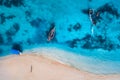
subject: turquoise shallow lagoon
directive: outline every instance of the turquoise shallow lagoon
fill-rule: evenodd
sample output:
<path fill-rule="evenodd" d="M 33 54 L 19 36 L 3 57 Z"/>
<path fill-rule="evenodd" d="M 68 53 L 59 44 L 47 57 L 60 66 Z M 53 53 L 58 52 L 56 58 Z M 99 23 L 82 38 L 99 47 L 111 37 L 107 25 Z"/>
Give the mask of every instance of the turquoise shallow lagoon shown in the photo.
<path fill-rule="evenodd" d="M 30 51 L 35 48 L 39 48 L 39 50 L 35 52 L 43 52 L 45 53 L 41 55 L 46 55 L 58 60 L 66 64 L 68 64 L 78 69 L 82 69 L 91 72 L 95 73 L 112 74 L 120 73 L 120 4 L 119 6 L 120 0 L 115 0 L 117 1 L 111 0 L 57 0 L 10 0 L 12 1 L 6 0 L 0 0 L 0 54 L 1 58 L 3 56 L 11 55 L 14 53 L 10 50 L 14 49 L 18 50 L 23 53 L 30 50 Z M 55 31 L 54 38 L 49 41 L 48 42 L 48 37 L 51 27 L 55 27 Z M 94 10 L 92 15 L 90 17 L 89 11 L 90 9 Z M 91 19 L 89 18 L 92 16 L 93 21 L 94 20 L 95 24 L 92 24 Z"/>

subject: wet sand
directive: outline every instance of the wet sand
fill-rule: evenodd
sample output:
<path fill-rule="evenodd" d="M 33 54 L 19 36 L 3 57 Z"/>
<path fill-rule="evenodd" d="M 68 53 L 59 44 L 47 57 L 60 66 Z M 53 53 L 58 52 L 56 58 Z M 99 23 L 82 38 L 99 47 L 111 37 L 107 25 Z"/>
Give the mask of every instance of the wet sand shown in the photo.
<path fill-rule="evenodd" d="M 24 54 L 19 56 L 15 55 L 9 56 L 8 57 L 4 57 L 0 58 L 0 80 L 120 80 L 120 74 L 110 75 L 101 75 L 90 73 L 85 71 L 81 71 L 74 68 L 58 62 L 48 58 L 40 55 L 30 54 Z"/>

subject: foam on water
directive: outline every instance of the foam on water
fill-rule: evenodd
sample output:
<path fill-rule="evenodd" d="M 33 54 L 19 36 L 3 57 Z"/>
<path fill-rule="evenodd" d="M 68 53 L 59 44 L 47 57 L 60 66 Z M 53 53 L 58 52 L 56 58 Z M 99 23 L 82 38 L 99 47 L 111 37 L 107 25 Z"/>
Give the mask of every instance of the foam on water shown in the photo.
<path fill-rule="evenodd" d="M 55 47 L 49 48 L 51 47 L 45 47 L 41 48 L 36 48 L 31 50 L 27 50 L 24 52 L 28 54 L 32 53 L 40 55 L 43 55 L 49 58 L 51 58 L 63 64 L 66 64 L 76 68 L 76 69 L 83 70 L 97 74 L 116 74 L 120 72 L 120 62 L 118 61 L 108 61 L 97 59 L 91 57 L 83 56 L 79 54 L 77 54 L 61 49 L 59 49 Z"/>

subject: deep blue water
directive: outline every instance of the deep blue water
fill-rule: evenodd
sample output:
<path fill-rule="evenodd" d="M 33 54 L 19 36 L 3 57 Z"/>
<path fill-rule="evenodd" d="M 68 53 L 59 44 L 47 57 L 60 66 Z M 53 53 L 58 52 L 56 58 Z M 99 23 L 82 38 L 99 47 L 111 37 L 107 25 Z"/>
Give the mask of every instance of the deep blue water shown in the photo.
<path fill-rule="evenodd" d="M 110 61 L 119 62 L 120 65 L 120 4 L 119 6 L 120 0 L 67 0 L 10 0 L 12 1 L 6 0 L 0 0 L 0 56 L 4 56 L 12 54 L 11 50 L 13 49 L 18 50 L 23 53 L 26 49 L 30 49 L 40 47 L 54 47 L 68 51 L 72 52 L 76 55 L 80 55 L 85 56 L 96 59 L 99 59 L 105 61 Z M 55 31 L 54 38 L 49 41 L 47 40 L 48 38 L 49 33 L 52 27 L 55 27 Z M 94 22 L 94 24 L 91 22 L 89 12 L 90 8 L 91 9 L 95 12 L 92 13 L 92 19 Z"/>

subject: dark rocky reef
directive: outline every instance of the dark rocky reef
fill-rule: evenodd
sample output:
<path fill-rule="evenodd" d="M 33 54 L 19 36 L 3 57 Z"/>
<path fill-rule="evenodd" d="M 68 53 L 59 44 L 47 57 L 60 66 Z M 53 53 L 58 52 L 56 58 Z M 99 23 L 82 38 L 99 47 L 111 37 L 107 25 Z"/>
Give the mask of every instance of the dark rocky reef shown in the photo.
<path fill-rule="evenodd" d="M 9 8 L 11 8 L 13 6 L 18 7 L 24 5 L 24 0 L 0 0 L 0 5 L 3 5 Z"/>
<path fill-rule="evenodd" d="M 0 48 L 0 56 L 3 52 L 3 49 Z"/>
<path fill-rule="evenodd" d="M 33 37 L 36 39 L 32 41 L 35 43 L 45 43 L 47 40 L 47 33 L 49 30 L 50 26 L 48 26 L 49 24 L 46 20 L 42 20 L 38 18 L 34 20 L 33 20 L 31 24 L 34 28 L 35 26 L 36 32 L 34 33 L 36 33 Z"/>
<path fill-rule="evenodd" d="M 24 5 L 24 0 L 11 0 L 11 2 L 14 6 L 18 7 L 22 5 Z"/>
<path fill-rule="evenodd" d="M 112 22 L 113 19 L 109 16 L 111 15 L 114 16 L 118 19 L 120 17 L 120 13 L 119 13 L 117 8 L 111 3 L 107 3 L 103 5 L 98 8 L 99 9 L 94 10 L 94 13 L 92 13 L 92 18 L 95 24 L 99 22 L 100 22 L 105 19 L 109 20 L 109 22 Z M 83 9 L 82 12 L 83 13 L 89 16 L 89 13 L 90 9 L 89 8 L 87 9 Z M 103 17 L 102 15 L 106 14 L 105 15 L 107 14 L 107 16 Z M 103 22 L 105 22 L 104 20 Z M 104 19 L 103 20 L 103 18 L 104 18 Z"/>
<path fill-rule="evenodd" d="M 77 31 L 80 29 L 81 29 L 81 27 L 80 23 L 76 23 L 73 27 L 74 30 Z"/>
<path fill-rule="evenodd" d="M 72 30 L 72 24 L 68 25 L 70 26 L 68 29 L 69 32 L 73 31 Z"/>
<path fill-rule="evenodd" d="M 25 15 L 29 17 L 31 17 L 31 12 L 27 10 L 26 12 L 25 10 Z"/>
<path fill-rule="evenodd" d="M 87 35 L 82 39 L 80 40 L 84 43 L 81 47 L 85 49 L 102 49 L 110 51 L 113 50 L 117 49 L 119 45 L 117 44 L 116 44 L 109 39 L 108 38 L 106 39 L 101 36 L 97 36 L 93 37 L 89 35 Z"/>
<path fill-rule="evenodd" d="M 29 37 L 26 41 L 26 42 L 28 45 L 32 45 L 36 42 L 32 42 L 34 41 L 30 38 Z"/>
<path fill-rule="evenodd" d="M 3 3 L 3 0 L 0 0 L 0 5 L 4 4 Z"/>
<path fill-rule="evenodd" d="M 18 23 L 16 23 L 6 31 L 6 33 L 7 39 L 6 37 L 7 41 L 7 44 L 11 44 L 13 40 L 12 37 L 19 31 L 20 27 Z"/>
<path fill-rule="evenodd" d="M 93 12 L 92 10 L 91 16 L 92 18 L 92 20 L 96 26 L 97 22 L 100 22 L 102 19 L 101 15 L 100 17 L 100 12 L 96 11 Z M 82 12 L 87 15 L 89 16 L 89 11 L 92 9 L 83 9 Z"/>
<path fill-rule="evenodd" d="M 0 44 L 1 46 L 4 42 L 4 40 L 2 34 L 0 34 Z"/>
<path fill-rule="evenodd" d="M 13 27 L 17 33 L 19 31 L 20 27 L 18 23 L 15 23 L 13 26 Z"/>
<path fill-rule="evenodd" d="M 101 44 L 105 42 L 105 40 L 100 36 L 96 36 L 96 38 L 94 38 L 90 35 L 88 34 L 83 38 L 81 40 L 84 44 L 83 43 L 82 48 L 89 49 L 96 49 L 94 48 L 98 49 L 96 48 L 102 48 Z"/>
<path fill-rule="evenodd" d="M 120 17 L 120 12 L 119 14 L 117 7 L 116 9 L 112 3 L 110 4 L 111 3 L 107 3 L 97 9 L 96 12 L 96 13 L 100 12 L 98 13 L 103 14 L 106 12 L 115 16 L 118 18 Z M 89 15 L 89 8 L 87 9 L 83 9 L 82 12 L 83 13 L 87 15 Z"/>
<path fill-rule="evenodd" d="M 65 42 L 67 43 L 69 47 L 74 48 L 76 48 L 78 44 L 76 43 L 80 41 L 80 39 L 74 39 L 70 41 Z"/>
<path fill-rule="evenodd" d="M 36 27 L 36 28 L 40 27 L 40 23 L 43 21 L 39 18 L 37 18 L 31 21 L 30 22 L 31 26 Z"/>
<path fill-rule="evenodd" d="M 5 18 L 4 13 L 1 13 L 0 16 L 0 24 L 3 24 L 5 22 Z"/>
<path fill-rule="evenodd" d="M 99 36 L 92 37 L 91 35 L 87 34 L 86 36 L 81 39 L 77 39 L 79 38 L 75 39 L 74 39 L 70 41 L 65 42 L 67 43 L 69 47 L 73 48 L 77 48 L 77 47 L 81 46 L 81 48 L 88 49 L 88 50 L 97 49 L 101 49 L 111 51 L 117 49 L 119 49 L 120 47 L 120 45 L 116 44 L 109 39 L 106 39 L 99 35 Z"/>
<path fill-rule="evenodd" d="M 117 17 L 115 18 L 119 18 L 120 17 L 120 13 L 119 13 L 117 8 L 115 8 L 113 4 L 107 3 L 106 4 L 102 6 L 97 9 L 97 12 L 101 12 L 99 13 L 102 14 L 106 12 L 115 16 Z"/>
<path fill-rule="evenodd" d="M 7 45 L 11 44 L 13 41 L 12 36 L 8 36 L 7 39 L 8 43 L 7 41 Z"/>
<path fill-rule="evenodd" d="M 117 36 L 119 37 L 117 37 L 120 42 L 120 35 Z"/>
<path fill-rule="evenodd" d="M 85 15 L 89 15 L 89 9 L 82 9 L 82 11 L 81 9 L 82 13 L 87 14 Z"/>
<path fill-rule="evenodd" d="M 12 19 L 16 17 L 15 15 L 10 15 L 5 18 L 7 19 Z"/>
<path fill-rule="evenodd" d="M 6 16 L 4 15 L 6 14 L 2 13 L 0 15 L 0 24 L 1 24 L 5 23 L 6 19 L 9 19 L 7 20 L 12 19 L 16 17 L 13 15 Z"/>
<path fill-rule="evenodd" d="M 2 3 L 5 5 L 3 6 L 10 7 L 12 6 L 11 1 L 7 0 L 3 0 L 6 2 Z"/>
<path fill-rule="evenodd" d="M 54 28 L 55 27 L 55 23 L 54 22 L 50 24 L 50 30 Z"/>
<path fill-rule="evenodd" d="M 14 43 L 12 47 L 12 49 L 19 50 L 21 52 L 23 52 L 23 48 L 22 48 L 21 44 L 17 43 Z"/>
<path fill-rule="evenodd" d="M 36 27 L 36 35 L 34 36 L 35 40 L 33 40 L 33 43 L 37 43 L 42 44 L 40 43 L 44 44 L 42 43 L 48 43 L 47 39 L 49 34 L 49 31 L 54 28 L 52 27 L 55 27 L 55 23 L 53 22 L 54 23 L 49 23 L 45 20 L 41 20 L 39 23 L 37 22 L 38 23 L 37 26 L 39 27 Z M 50 42 L 57 42 L 57 39 L 55 37 L 56 33 L 55 32 L 54 37 Z M 35 20 L 35 22 L 36 22 L 36 21 Z M 35 24 L 35 26 L 36 26 L 36 25 Z"/>
<path fill-rule="evenodd" d="M 28 11 L 25 11 L 25 17 L 28 22 L 29 22 L 32 14 L 31 14 L 30 10 L 26 10 Z M 31 20 L 31 22 L 32 22 L 32 21 Z"/>
<path fill-rule="evenodd" d="M 30 32 L 28 30 L 24 30 L 25 34 L 26 33 Z"/>
<path fill-rule="evenodd" d="M 90 2 L 93 0 L 88 0 Z"/>
<path fill-rule="evenodd" d="M 13 36 L 19 31 L 20 27 L 18 23 L 16 23 L 6 31 L 6 33 L 7 37 L 12 36 Z"/>
<path fill-rule="evenodd" d="M 81 29 L 81 24 L 79 23 L 74 24 L 76 25 L 70 25 L 70 27 L 68 29 L 69 33 L 70 32 L 73 30 L 77 31 Z"/>

